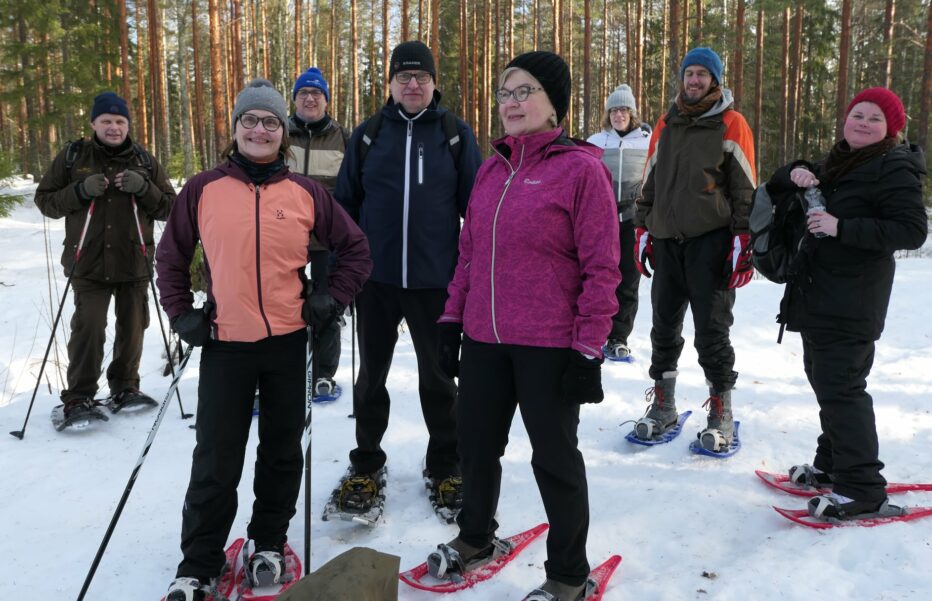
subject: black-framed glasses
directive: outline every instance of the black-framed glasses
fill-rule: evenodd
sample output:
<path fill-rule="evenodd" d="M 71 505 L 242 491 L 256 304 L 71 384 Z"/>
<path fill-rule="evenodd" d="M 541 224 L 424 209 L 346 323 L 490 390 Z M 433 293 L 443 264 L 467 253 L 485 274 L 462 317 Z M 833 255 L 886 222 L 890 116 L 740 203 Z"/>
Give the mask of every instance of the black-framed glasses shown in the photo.
<path fill-rule="evenodd" d="M 323 92 L 319 89 L 315 88 L 311 88 L 307 89 L 302 89 L 297 92 L 296 97 L 302 99 L 310 96 L 314 98 L 319 98 L 323 96 Z"/>
<path fill-rule="evenodd" d="M 630 114 L 631 110 L 629 107 L 613 107 L 609 109 L 609 113 L 613 115 L 616 114 Z"/>
<path fill-rule="evenodd" d="M 515 100 L 520 103 L 526 101 L 532 93 L 543 90 L 543 87 L 535 87 L 528 84 L 518 85 L 514 90 L 509 90 L 502 88 L 496 90 L 495 97 L 499 104 L 504 104 L 508 102 L 510 98 L 514 97 Z"/>
<path fill-rule="evenodd" d="M 421 71 L 416 72 L 402 71 L 395 74 L 396 79 L 400 84 L 407 85 L 414 78 L 419 85 L 426 84 L 431 81 L 432 77 L 430 73 Z"/>
<path fill-rule="evenodd" d="M 239 118 L 240 123 L 247 129 L 253 129 L 261 122 L 264 129 L 269 132 L 274 132 L 281 128 L 282 124 L 281 120 L 277 117 L 273 116 L 260 117 L 248 112 L 241 115 Z"/>

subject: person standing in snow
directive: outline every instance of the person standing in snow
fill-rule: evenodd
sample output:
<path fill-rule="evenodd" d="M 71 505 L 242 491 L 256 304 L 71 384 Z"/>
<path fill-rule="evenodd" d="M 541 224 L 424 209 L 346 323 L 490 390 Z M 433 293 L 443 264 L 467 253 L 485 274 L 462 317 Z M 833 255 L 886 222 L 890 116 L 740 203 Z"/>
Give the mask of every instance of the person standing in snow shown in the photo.
<path fill-rule="evenodd" d="M 312 67 L 297 78 L 293 87 L 292 94 L 295 110 L 288 122 L 291 154 L 286 159 L 290 170 L 318 180 L 332 195 L 350 133 L 327 113 L 327 108 L 331 98 L 328 83 L 318 68 Z M 316 332 L 319 348 L 319 372 L 314 387 L 314 395 L 329 395 L 333 393 L 336 385 L 334 379 L 339 363 L 341 348 L 340 340 L 342 317 L 338 317 L 325 331 Z M 327 281 L 331 254 L 312 238 L 311 263 L 311 282 Z"/>
<path fill-rule="evenodd" d="M 640 194 L 643 172 L 650 135 L 650 126 L 641 123 L 632 91 L 628 85 L 622 83 L 607 98 L 602 121 L 602 131 L 589 137 L 587 141 L 603 149 L 602 160 L 612 174 L 612 181 L 618 213 L 620 238 L 620 262 L 621 282 L 616 290 L 619 307 L 612 321 L 612 327 L 605 349 L 606 355 L 621 360 L 629 358 L 631 353 L 628 340 L 633 328 L 638 306 L 638 290 L 641 276 L 634 263 L 634 223 L 635 201 Z"/>
<path fill-rule="evenodd" d="M 139 366 L 143 350 L 144 333 L 149 324 L 148 289 L 151 276 L 154 221 L 167 219 L 175 198 L 175 192 L 165 171 L 156 159 L 129 137 L 130 115 L 126 101 L 113 92 L 104 92 L 95 97 L 91 110 L 92 139 L 72 143 L 57 155 L 36 189 L 35 202 L 43 215 L 56 219 L 65 217 L 65 239 L 61 262 L 67 274 L 71 274 L 75 308 L 68 345 L 67 388 L 61 392 L 64 416 L 69 419 L 94 409 L 106 338 L 107 317 L 111 296 L 115 299 L 116 328 L 112 361 L 106 371 L 112 409 L 157 402 L 139 390 Z M 75 254 L 92 203 L 94 207 L 78 263 Z M 143 254 L 140 245 L 145 244 L 147 252 Z"/>
<path fill-rule="evenodd" d="M 650 141 L 641 198 L 636 203 L 634 252 L 637 269 L 646 277 L 654 276 L 652 288 L 652 357 L 649 373 L 654 382 L 646 397 L 651 406 L 635 426 L 635 436 L 649 441 L 676 424 L 675 389 L 678 362 L 684 343 L 681 333 L 687 305 L 691 308 L 695 329 L 695 348 L 709 388 L 707 425 L 698 435 L 703 448 L 717 453 L 729 449 L 733 436 L 732 392 L 739 374 L 734 371 L 735 355 L 730 339 L 736 289 L 747 284 L 753 275 L 748 220 L 756 179 L 753 138 L 745 118 L 733 108 L 732 92 L 722 86 L 722 63 L 716 52 L 704 47 L 689 50 L 680 65 L 680 89 L 674 103 L 654 128 Z"/>
<path fill-rule="evenodd" d="M 408 326 L 417 359 L 420 402 L 429 436 L 426 454 L 427 475 L 440 503 L 451 510 L 458 510 L 462 484 L 453 411 L 456 389 L 453 379 L 444 374 L 434 353 L 439 333 L 436 321 L 441 313 L 456 262 L 458 233 L 481 158 L 474 135 L 467 124 L 440 106 L 440 95 L 435 86 L 436 69 L 430 48 L 418 41 L 405 41 L 394 48 L 389 65 L 390 98 L 380 111 L 355 128 L 336 184 L 335 197 L 366 233 L 372 248 L 373 273 L 356 299 L 360 360 L 360 369 L 354 389 L 354 412 L 356 420 L 356 448 L 350 452 L 351 476 L 341 483 L 342 511 L 367 512 L 379 496 L 386 454 L 380 445 L 389 422 L 390 398 L 386 383 L 402 318 Z M 453 154 L 453 142 L 459 145 L 458 158 Z"/>
<path fill-rule="evenodd" d="M 806 277 L 796 279 L 788 292 L 788 303 L 780 309 L 788 330 L 801 332 L 804 370 L 819 404 L 821 429 L 813 464 L 795 466 L 789 471 L 792 482 L 822 487 L 831 486 L 833 492 L 810 499 L 809 511 L 814 517 L 846 519 L 874 513 L 896 515 L 901 509 L 888 505 L 871 395 L 865 389 L 873 362 L 875 345 L 883 329 L 895 272 L 894 250 L 919 248 L 927 238 L 928 221 L 922 200 L 922 186 L 926 172 L 924 155 L 918 146 L 900 142 L 900 133 L 907 120 L 901 100 L 888 88 L 874 87 L 858 93 L 847 107 L 842 137 L 818 163 L 798 160 L 777 170 L 766 186 L 775 190 L 817 188 L 824 196 L 824 208 L 808 212 L 808 232 L 822 237 L 806 236 L 807 252 L 800 252 Z"/>
<path fill-rule="evenodd" d="M 305 417 L 307 324 L 318 330 L 337 317 L 360 289 L 371 268 L 366 237 L 320 183 L 290 172 L 285 161 L 289 147 L 286 100 L 264 79 L 251 81 L 237 96 L 232 115 L 233 141 L 222 154 L 226 162 L 189 180 L 179 196 L 157 250 L 158 285 L 174 330 L 190 345 L 202 346 L 196 425 L 197 437 L 183 513 L 181 548 L 184 556 L 167 594 L 167 601 L 197 601 L 212 593 L 225 563 L 224 547 L 237 511 L 237 485 L 241 477 L 257 385 L 263 402 L 259 403 L 259 442 L 254 481 L 255 500 L 247 534 L 256 548 L 246 567 L 257 581 L 278 581 L 285 572 L 283 550 L 300 487 L 303 461 L 301 439 Z M 329 293 L 321 302 L 311 303 L 304 276 L 312 236 L 338 256 L 337 268 L 329 275 Z M 201 309 L 194 309 L 189 269 L 198 241 L 204 249 L 208 302 Z"/>
<path fill-rule="evenodd" d="M 589 512 L 585 464 L 576 439 L 581 403 L 598 403 L 604 398 L 601 382 L 602 347 L 618 307 L 614 292 L 619 282 L 618 218 L 609 173 L 600 160 L 601 151 L 586 142 L 571 140 L 559 125 L 566 115 L 571 91 L 570 71 L 561 56 L 538 50 L 515 57 L 501 74 L 496 95 L 505 136 L 493 143 L 494 155 L 482 165 L 476 180 L 459 243 L 460 254 L 445 309 L 439 321 L 443 334 L 438 352 L 448 376 L 459 376 L 459 395 L 456 410 L 464 484 L 463 507 L 458 517 L 459 536 L 438 548 L 428 561 L 437 577 L 451 577 L 436 568 L 444 563 L 469 567 L 497 552 L 495 512 L 501 488 L 501 463 L 515 411 L 519 408 L 533 448 L 532 465 L 550 526 L 547 542 L 546 582 L 526 598 L 575 601 L 584 597 L 589 569 L 586 552 Z"/>

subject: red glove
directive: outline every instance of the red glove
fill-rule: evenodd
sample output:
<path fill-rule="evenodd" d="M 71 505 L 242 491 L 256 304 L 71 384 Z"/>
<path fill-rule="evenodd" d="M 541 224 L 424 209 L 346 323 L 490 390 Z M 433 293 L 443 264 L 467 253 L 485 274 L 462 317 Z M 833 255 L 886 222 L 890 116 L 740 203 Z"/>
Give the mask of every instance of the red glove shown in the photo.
<path fill-rule="evenodd" d="M 651 278 L 654 269 L 653 238 L 645 228 L 639 227 L 635 229 L 634 259 L 637 270 L 647 278 Z"/>
<path fill-rule="evenodd" d="M 732 289 L 741 288 L 751 281 L 754 272 L 751 260 L 752 251 L 749 234 L 737 234 L 733 240 L 733 245 L 726 262 L 726 274 L 730 269 L 730 275 L 727 288 Z"/>

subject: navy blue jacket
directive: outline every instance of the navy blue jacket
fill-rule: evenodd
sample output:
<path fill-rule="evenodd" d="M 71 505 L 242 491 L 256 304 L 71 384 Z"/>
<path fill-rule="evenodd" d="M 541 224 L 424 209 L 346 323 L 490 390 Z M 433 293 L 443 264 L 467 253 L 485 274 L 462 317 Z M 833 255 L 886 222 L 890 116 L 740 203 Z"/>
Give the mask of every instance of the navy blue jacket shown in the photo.
<path fill-rule="evenodd" d="M 368 121 L 363 122 L 353 131 L 337 180 L 334 196 L 368 237 L 373 265 L 370 280 L 412 289 L 446 288 L 452 277 L 457 260 L 460 219 L 464 217 L 481 157 L 474 134 L 466 123 L 457 118 L 457 127 L 462 146 L 457 166 L 442 128 L 441 116 L 446 110 L 438 106 L 439 94 L 435 93 L 434 101 L 427 109 L 413 118 L 406 117 L 401 111 L 401 107 L 390 100 L 381 110 L 382 122 L 362 165 L 360 161 L 361 142 Z"/>

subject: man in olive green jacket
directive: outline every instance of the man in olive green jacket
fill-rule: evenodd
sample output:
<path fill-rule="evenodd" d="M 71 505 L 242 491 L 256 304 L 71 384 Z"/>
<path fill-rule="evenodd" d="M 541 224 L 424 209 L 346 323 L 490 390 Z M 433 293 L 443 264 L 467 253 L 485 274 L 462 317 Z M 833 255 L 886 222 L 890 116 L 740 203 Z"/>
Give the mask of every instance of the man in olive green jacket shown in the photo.
<path fill-rule="evenodd" d="M 75 306 L 68 345 L 67 389 L 61 392 L 65 419 L 93 409 L 104 352 L 107 316 L 111 297 L 115 298 L 116 324 L 113 357 L 107 371 L 112 408 L 156 403 L 140 391 L 138 369 L 142 352 L 144 331 L 149 323 L 147 287 L 149 283 L 154 249 L 153 222 L 167 218 L 176 195 L 166 173 L 157 160 L 128 137 L 130 120 L 127 103 L 113 92 L 105 92 L 95 97 L 91 112 L 92 139 L 72 143 L 58 154 L 37 188 L 35 201 L 42 214 L 55 219 L 65 217 L 65 239 L 61 262 L 73 285 Z M 83 248 L 76 252 L 86 221 L 87 227 Z M 93 211 L 88 222 L 87 215 L 92 205 Z"/>

